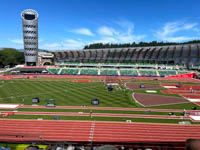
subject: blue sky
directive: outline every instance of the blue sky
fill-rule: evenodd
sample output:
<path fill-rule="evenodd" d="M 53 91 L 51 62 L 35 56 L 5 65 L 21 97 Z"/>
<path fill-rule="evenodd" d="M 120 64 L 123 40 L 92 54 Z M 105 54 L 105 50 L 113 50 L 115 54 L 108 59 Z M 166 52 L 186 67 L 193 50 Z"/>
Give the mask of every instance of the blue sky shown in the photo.
<path fill-rule="evenodd" d="M 69 49 L 81 49 L 87 44 L 100 42 L 107 43 L 128 43 L 144 41 L 153 41 L 151 40 L 164 41 L 181 42 L 191 40 L 200 39 L 200 14 L 199 12 L 200 0 L 1 0 L 0 9 L 0 47 L 4 47 L 23 48 L 22 33 L 22 24 L 20 16 L 22 11 L 25 9 L 35 9 L 39 14 L 39 48 L 42 49 L 56 50 Z"/>

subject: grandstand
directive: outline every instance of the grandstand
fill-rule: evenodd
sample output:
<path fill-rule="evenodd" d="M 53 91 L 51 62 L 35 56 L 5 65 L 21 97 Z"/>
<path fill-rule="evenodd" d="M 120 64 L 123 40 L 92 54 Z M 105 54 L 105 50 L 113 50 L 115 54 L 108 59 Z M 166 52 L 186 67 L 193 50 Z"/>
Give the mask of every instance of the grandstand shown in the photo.
<path fill-rule="evenodd" d="M 56 69 L 48 68 L 48 72 L 51 74 L 58 74 L 62 75 L 66 74 L 73 75 L 94 75 L 129 76 L 166 76 L 182 74 L 194 72 L 198 74 L 199 67 L 200 61 L 200 52 L 199 43 L 195 44 L 188 44 L 178 45 L 146 47 L 117 48 L 97 49 L 82 50 L 68 51 L 54 51 L 53 53 L 55 57 L 54 60 L 54 65 L 61 67 Z"/>
<path fill-rule="evenodd" d="M 195 44 L 188 44 L 178 45 L 146 47 L 115 48 L 100 49 L 96 49 L 67 51 L 54 51 L 52 56 L 54 56 L 54 62 L 55 66 L 37 67 L 16 67 L 12 69 L 6 70 L 9 71 L 26 74 L 31 73 L 37 73 L 59 75 L 91 75 L 95 76 L 100 75 L 107 76 L 105 75 L 114 76 L 130 76 L 161 77 L 174 75 L 178 75 L 195 72 L 194 73 L 199 75 L 200 66 L 199 68 L 200 60 L 200 43 Z"/>
<path fill-rule="evenodd" d="M 87 67 L 81 68 L 53 68 L 49 67 L 51 68 L 47 68 L 47 70 L 50 74 L 59 75 L 93 75 L 98 76 L 96 75 L 109 76 L 136 76 L 155 77 L 160 77 L 176 75 L 185 74 L 195 72 L 197 75 L 198 73 L 199 72 L 192 70 L 169 70 L 151 69 L 147 69 L 129 68 L 119 68 L 121 69 L 113 68 L 85 68 Z"/>
<path fill-rule="evenodd" d="M 181 45 L 164 46 L 146 47 L 140 47 L 120 48 L 98 49 L 83 50 L 67 51 L 57 51 L 53 52 L 55 56 L 55 64 L 58 65 L 73 63 L 95 63 L 94 65 L 97 63 L 101 63 L 105 65 L 113 65 L 115 62 L 115 66 L 120 64 L 117 63 L 122 63 L 122 66 L 124 63 L 133 64 L 137 64 L 135 63 L 141 64 L 142 62 L 144 67 L 153 67 L 155 66 L 151 64 L 157 64 L 178 65 L 182 65 L 190 67 L 200 64 L 200 59 L 199 61 L 200 55 L 200 44 L 185 44 Z"/>

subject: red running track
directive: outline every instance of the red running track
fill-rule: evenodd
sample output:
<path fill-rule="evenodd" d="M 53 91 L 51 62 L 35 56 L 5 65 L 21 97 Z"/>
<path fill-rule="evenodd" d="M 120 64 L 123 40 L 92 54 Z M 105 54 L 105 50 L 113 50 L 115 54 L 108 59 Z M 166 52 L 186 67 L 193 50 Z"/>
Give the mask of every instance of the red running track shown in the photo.
<path fill-rule="evenodd" d="M 32 77 L 30 78 L 34 77 L 38 77 L 55 78 L 79 78 L 86 79 L 90 78 L 91 80 L 91 78 L 96 79 L 104 79 L 110 77 L 108 78 L 119 79 L 134 79 L 132 78 L 137 79 L 148 80 L 152 80 L 156 79 L 161 80 L 178 81 L 185 82 L 190 82 L 199 83 L 200 81 L 200 80 L 199 80 L 192 78 L 172 78 L 164 77 L 166 78 L 160 77 L 139 77 L 123 76 L 97 76 L 81 75 L 39 75 L 33 74 L 31 75 L 0 75 L 0 79 L 9 79 L 23 77 L 21 78 Z"/>
<path fill-rule="evenodd" d="M 163 112 L 183 112 L 183 110 L 173 109 L 160 109 L 144 108 L 128 108 L 112 107 L 90 107 L 74 106 L 57 106 L 54 108 L 50 108 L 53 109 L 85 109 L 89 110 L 87 109 L 92 110 L 90 109 L 95 110 L 117 110 L 132 111 L 148 111 Z M 48 108 L 45 106 L 37 106 L 25 105 L 21 105 L 20 108 Z M 187 112 L 196 112 L 200 110 L 198 110 L 187 110 Z"/>
<path fill-rule="evenodd" d="M 130 114 L 115 114 L 99 113 L 92 113 L 92 116 L 101 117 L 123 117 L 140 118 L 149 118 L 166 119 L 183 119 L 183 117 L 181 116 L 173 116 L 157 115 L 146 115 Z M 64 116 L 90 116 L 90 113 L 70 113 L 54 112 L 14 112 L 14 115 L 47 115 Z M 184 116 L 184 119 L 192 119 L 188 116 Z M 0 113 L 5 114 L 9 112 L 5 111 L 4 112 L 0 112 Z"/>
<path fill-rule="evenodd" d="M 200 99 L 200 95 L 184 95 L 186 94 L 182 95 L 183 97 L 187 98 L 196 99 Z"/>
<path fill-rule="evenodd" d="M 92 142 L 153 142 L 184 142 L 186 139 L 191 138 L 200 139 L 200 126 L 194 125 L 181 125 L 159 124 L 130 123 L 108 122 L 103 122 L 73 121 L 69 121 L 31 120 L 0 120 L 0 141 L 44 141 L 57 141 Z"/>

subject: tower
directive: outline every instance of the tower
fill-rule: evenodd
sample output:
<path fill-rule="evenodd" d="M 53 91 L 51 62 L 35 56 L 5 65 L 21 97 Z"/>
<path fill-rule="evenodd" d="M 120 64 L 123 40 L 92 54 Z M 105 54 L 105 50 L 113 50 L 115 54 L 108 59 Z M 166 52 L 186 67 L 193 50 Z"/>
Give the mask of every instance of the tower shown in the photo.
<path fill-rule="evenodd" d="M 25 10 L 21 13 L 22 22 L 23 32 L 24 52 L 25 60 L 25 65 L 28 66 L 37 66 L 38 64 L 38 14 L 35 10 L 29 9 Z"/>

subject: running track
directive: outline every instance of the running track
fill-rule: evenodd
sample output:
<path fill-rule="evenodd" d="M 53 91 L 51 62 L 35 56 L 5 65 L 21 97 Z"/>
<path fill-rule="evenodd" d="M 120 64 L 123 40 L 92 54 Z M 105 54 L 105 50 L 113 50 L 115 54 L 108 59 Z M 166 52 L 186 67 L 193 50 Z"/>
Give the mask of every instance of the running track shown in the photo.
<path fill-rule="evenodd" d="M 140 118 L 149 118 L 166 119 L 183 119 L 183 116 L 175 116 L 159 115 L 146 115 L 130 114 L 116 114 L 100 113 L 92 113 L 92 116 L 101 117 L 123 117 Z M 14 115 L 46 115 L 63 116 L 90 116 L 90 113 L 72 113 L 56 112 L 14 112 Z M 188 116 L 185 116 L 184 119 L 192 119 Z M 4 112 L 0 112 L 0 113 L 5 114 L 9 112 L 6 111 Z"/>
<path fill-rule="evenodd" d="M 92 110 L 90 109 L 97 110 L 117 110 L 132 111 L 148 111 L 163 112 L 183 112 L 183 110 L 173 109 L 160 109 L 144 108 L 128 108 L 112 107 L 89 107 L 73 106 L 57 106 L 54 108 L 53 106 L 53 109 L 85 109 Z M 38 106 L 24 105 L 24 106 L 22 105 L 17 108 L 48 108 L 50 107 L 42 106 Z M 187 112 L 199 112 L 200 110 L 187 110 Z"/>
<path fill-rule="evenodd" d="M 90 79 L 104 79 L 108 78 L 117 79 L 133 79 L 150 80 L 156 79 L 161 80 L 178 81 L 185 82 L 189 82 L 200 83 L 200 80 L 199 80 L 192 78 L 176 78 L 178 77 L 174 78 L 164 77 L 165 78 L 161 77 L 139 77 L 123 76 L 98 76 L 82 75 L 37 75 L 34 74 L 30 75 L 0 75 L 0 79 L 11 80 L 13 78 L 21 78 L 19 77 L 25 78 L 30 77 L 30 78 L 34 77 L 38 77 L 55 78 L 73 78 Z"/>
<path fill-rule="evenodd" d="M 195 138 L 200 139 L 200 126 L 194 125 L 181 125 L 159 124 L 130 123 L 108 122 L 104 122 L 72 121 L 64 121 L 28 120 L 0 120 L 0 141 L 16 141 L 20 142 L 29 141 L 53 141 L 86 142 L 185 142 L 186 139 L 191 138 Z"/>

